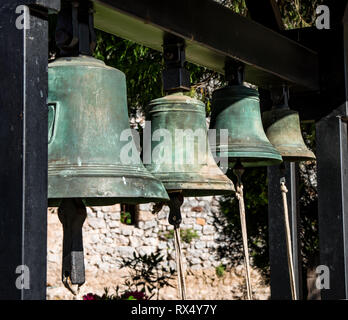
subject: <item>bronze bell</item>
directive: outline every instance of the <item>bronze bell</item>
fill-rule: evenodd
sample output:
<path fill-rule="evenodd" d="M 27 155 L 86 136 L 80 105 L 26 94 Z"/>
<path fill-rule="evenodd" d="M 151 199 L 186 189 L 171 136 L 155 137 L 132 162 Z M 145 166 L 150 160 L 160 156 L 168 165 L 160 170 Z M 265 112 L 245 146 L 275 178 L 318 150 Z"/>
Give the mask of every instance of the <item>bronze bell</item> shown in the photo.
<path fill-rule="evenodd" d="M 133 154 L 132 162 L 125 162 L 122 158 L 122 151 L 126 155 L 129 149 L 136 150 L 133 140 L 129 136 L 122 140 L 122 135 L 130 129 L 127 108 L 125 75 L 121 71 L 107 66 L 101 61 L 88 56 L 60 58 L 49 64 L 48 73 L 49 92 L 48 97 L 49 126 L 48 131 L 48 197 L 50 206 L 59 206 L 60 200 L 64 198 L 80 198 L 89 206 L 110 205 L 120 202 L 139 203 L 169 200 L 167 193 L 162 183 L 156 179 L 146 170 L 141 161 L 139 154 Z"/>
<path fill-rule="evenodd" d="M 216 164 L 209 147 L 205 114 L 205 105 L 200 101 L 180 93 L 176 93 L 151 101 L 147 111 L 147 120 L 151 120 L 151 134 L 152 138 L 151 147 L 152 161 L 146 167 L 155 177 L 162 181 L 168 192 L 180 191 L 183 196 L 202 196 L 228 194 L 234 191 L 233 182 L 226 177 Z M 184 140 L 178 138 L 182 134 L 186 135 Z M 166 140 L 161 141 L 159 135 L 163 135 Z"/>
<path fill-rule="evenodd" d="M 314 153 L 307 148 L 303 139 L 301 132 L 299 115 L 298 112 L 291 110 L 286 104 L 285 106 L 272 108 L 272 110 L 264 112 L 262 116 L 263 124 L 268 138 L 282 156 L 284 161 L 295 162 L 315 159 Z"/>
<path fill-rule="evenodd" d="M 278 164 L 282 161 L 282 157 L 270 142 L 266 135 L 262 125 L 258 91 L 243 85 L 230 85 L 214 91 L 212 103 L 212 113 L 210 127 L 212 129 L 216 129 L 217 144 L 211 145 L 213 153 L 215 151 L 218 156 L 228 156 L 230 162 L 235 164 L 239 159 L 244 167 L 249 167 L 266 166 Z M 225 144 L 220 138 L 220 129 L 228 129 L 228 140 Z"/>

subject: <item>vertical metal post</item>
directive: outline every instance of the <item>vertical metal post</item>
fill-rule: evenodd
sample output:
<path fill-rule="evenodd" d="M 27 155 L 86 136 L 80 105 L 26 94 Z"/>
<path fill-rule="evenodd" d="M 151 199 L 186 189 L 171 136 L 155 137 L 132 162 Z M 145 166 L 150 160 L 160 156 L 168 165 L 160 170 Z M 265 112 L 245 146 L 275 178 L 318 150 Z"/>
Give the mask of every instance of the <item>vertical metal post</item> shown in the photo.
<path fill-rule="evenodd" d="M 316 126 L 317 148 L 318 205 L 319 225 L 320 264 L 328 267 L 328 272 L 322 274 L 324 281 L 324 275 L 329 276 L 329 288 L 321 288 L 321 297 L 326 300 L 331 299 L 348 299 L 348 203 L 348 151 L 347 124 L 338 114 L 346 114 L 345 105 L 339 110 L 327 117 L 320 120 Z"/>
<path fill-rule="evenodd" d="M 1 64 L 0 75 L 0 138 L 1 144 L 0 167 L 0 202 L 2 207 L 0 222 L 0 299 L 46 299 L 46 273 L 47 203 L 47 108 L 46 104 L 47 90 L 48 32 L 48 23 L 45 17 L 49 9 L 59 9 L 60 0 L 18 1 L 8 0 L 0 3 L 0 56 Z"/>
<path fill-rule="evenodd" d="M 342 5 L 345 9 L 342 21 L 341 18 L 343 11 L 336 10 L 337 19 L 343 22 L 342 35 L 340 30 L 336 46 L 340 53 L 337 67 L 332 69 L 335 75 L 340 75 L 343 80 L 330 91 L 332 100 L 331 104 L 337 103 L 337 95 L 342 103 L 338 108 L 316 123 L 317 163 L 318 197 L 319 239 L 320 261 L 322 273 L 320 277 L 322 281 L 321 296 L 322 300 L 341 299 L 348 299 L 348 293 L 348 186 L 348 142 L 347 129 L 348 101 L 348 8 L 346 0 Z M 331 47 L 326 55 L 331 56 Z"/>
<path fill-rule="evenodd" d="M 268 209 L 269 249 L 270 267 L 271 299 L 291 300 L 291 293 L 287 257 L 283 207 L 280 189 L 280 178 L 283 176 L 280 171 L 279 166 L 268 167 Z M 298 164 L 292 163 L 285 163 L 286 172 L 285 176 L 286 180 L 286 185 L 288 190 L 287 197 L 293 248 L 293 254 L 295 277 L 298 298 L 302 300 L 302 272 L 301 255 L 299 233 L 299 217 L 298 194 Z"/>

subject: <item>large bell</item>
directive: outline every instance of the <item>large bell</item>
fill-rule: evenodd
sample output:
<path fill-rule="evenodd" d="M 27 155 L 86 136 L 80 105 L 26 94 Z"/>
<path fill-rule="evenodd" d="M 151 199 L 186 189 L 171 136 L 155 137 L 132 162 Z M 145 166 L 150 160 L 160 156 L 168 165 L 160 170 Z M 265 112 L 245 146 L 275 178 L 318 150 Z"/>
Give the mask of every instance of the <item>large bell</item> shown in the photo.
<path fill-rule="evenodd" d="M 251 167 L 275 165 L 282 161 L 281 155 L 272 145 L 267 138 L 262 125 L 259 101 L 259 95 L 257 90 L 241 85 L 231 85 L 214 91 L 212 103 L 212 112 L 210 128 L 216 130 L 217 144 L 211 146 L 218 156 L 228 156 L 230 162 L 234 163 L 239 159 L 244 167 Z M 228 129 L 228 138 L 226 142 L 220 139 L 220 129 Z"/>
<path fill-rule="evenodd" d="M 263 113 L 262 118 L 263 123 L 267 136 L 270 141 L 280 153 L 284 161 L 303 161 L 315 159 L 314 153 L 307 148 L 304 142 L 301 132 L 299 116 L 298 112 L 292 110 L 287 107 L 277 107 Z"/>
<path fill-rule="evenodd" d="M 103 62 L 87 56 L 60 58 L 49 64 L 48 73 L 49 88 L 48 99 L 49 116 L 48 147 L 48 191 L 49 205 L 58 206 L 61 198 L 82 198 L 88 206 L 109 205 L 119 202 L 139 203 L 156 201 L 169 199 L 162 183 L 154 178 L 144 167 L 138 154 L 132 163 L 125 163 L 121 155 L 124 146 L 134 141 L 121 141 L 121 135 L 126 129 L 130 130 L 127 108 L 125 75 L 119 70 L 106 66 Z M 132 149 L 136 150 L 135 144 Z"/>
<path fill-rule="evenodd" d="M 226 177 L 216 164 L 209 148 L 207 132 L 207 127 L 205 115 L 205 105 L 200 101 L 189 97 L 181 93 L 177 93 L 156 99 L 151 102 L 147 111 L 147 119 L 151 121 L 152 145 L 151 143 L 152 163 L 146 166 L 155 177 L 162 181 L 168 192 L 181 191 L 183 196 L 203 196 L 224 194 L 228 194 L 234 191 L 233 182 Z M 185 134 L 185 140 L 181 139 L 181 134 Z M 163 140 L 158 137 L 163 133 Z M 160 144 L 162 144 L 163 148 L 161 151 Z"/>

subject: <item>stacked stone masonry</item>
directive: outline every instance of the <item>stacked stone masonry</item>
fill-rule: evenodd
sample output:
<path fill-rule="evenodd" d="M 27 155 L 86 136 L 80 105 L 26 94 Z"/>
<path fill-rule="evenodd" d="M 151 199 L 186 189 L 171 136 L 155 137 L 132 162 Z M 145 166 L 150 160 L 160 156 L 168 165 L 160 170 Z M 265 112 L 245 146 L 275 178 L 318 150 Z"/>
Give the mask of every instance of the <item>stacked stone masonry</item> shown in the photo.
<path fill-rule="evenodd" d="M 139 208 L 135 225 L 127 225 L 121 222 L 121 215 L 120 204 L 112 206 L 102 207 L 88 207 L 86 220 L 83 226 L 86 275 L 86 283 L 83 288 L 82 292 L 92 291 L 100 294 L 104 287 L 115 286 L 122 283 L 122 277 L 127 271 L 119 268 L 122 260 L 133 257 L 134 252 L 141 255 L 153 253 L 159 250 L 164 257 L 164 266 L 175 269 L 175 252 L 174 243 L 169 232 L 174 228 L 167 221 L 169 208 L 165 206 L 156 216 L 151 213 L 152 204 L 141 204 Z M 240 299 L 243 295 L 243 267 L 239 266 L 223 279 L 218 278 L 215 273 L 215 268 L 225 262 L 218 257 L 216 250 L 218 246 L 216 240 L 219 234 L 214 225 L 214 215 L 219 214 L 219 203 L 217 197 L 205 197 L 203 198 L 186 198 L 182 207 L 182 213 L 183 221 L 180 228 L 195 231 L 196 237 L 192 239 L 190 243 L 182 242 L 184 261 L 188 274 L 188 292 L 190 298 L 190 287 L 200 290 L 200 298 L 192 292 L 192 299 Z M 57 214 L 57 208 L 48 208 L 48 298 L 53 299 L 62 298 L 71 299 L 72 295 L 63 287 L 60 281 L 62 238 L 62 229 Z M 262 278 L 257 271 L 253 270 L 256 291 L 259 299 L 267 299 L 269 295 L 269 288 L 262 284 Z M 177 299 L 176 290 L 169 288 L 164 291 L 163 299 Z M 215 296 L 211 296 L 215 291 L 208 288 L 213 285 L 217 286 Z M 207 276 L 213 283 L 203 285 Z"/>

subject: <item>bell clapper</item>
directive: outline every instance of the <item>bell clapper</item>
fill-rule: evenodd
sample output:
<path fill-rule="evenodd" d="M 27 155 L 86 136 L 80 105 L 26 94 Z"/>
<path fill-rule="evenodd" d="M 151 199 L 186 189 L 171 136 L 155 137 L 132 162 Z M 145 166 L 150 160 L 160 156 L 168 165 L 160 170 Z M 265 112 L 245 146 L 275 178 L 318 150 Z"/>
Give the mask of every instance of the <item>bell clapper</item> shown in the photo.
<path fill-rule="evenodd" d="M 177 192 L 169 193 L 170 199 L 169 206 L 170 210 L 168 220 L 170 224 L 174 226 L 174 242 L 176 253 L 176 262 L 178 278 L 178 285 L 179 295 L 182 300 L 186 300 L 186 291 L 185 276 L 183 267 L 183 263 L 181 247 L 180 232 L 180 225 L 182 220 L 181 213 L 181 205 L 183 204 L 184 198 L 181 193 Z"/>
<path fill-rule="evenodd" d="M 242 176 L 244 172 L 244 168 L 239 159 L 238 160 L 233 169 L 233 171 L 237 178 L 236 191 L 236 196 L 239 202 L 239 207 L 241 224 L 243 244 L 245 266 L 246 276 L 247 296 L 248 300 L 252 300 L 252 291 L 250 271 L 250 265 L 248 247 L 247 233 L 246 222 L 245 210 L 243 190 Z"/>
<path fill-rule="evenodd" d="M 282 195 L 283 206 L 284 212 L 284 221 L 286 240 L 287 251 L 288 263 L 290 283 L 291 290 L 292 296 L 292 300 L 297 300 L 297 295 L 295 279 L 294 268 L 293 263 L 292 248 L 292 244 L 290 227 L 288 211 L 287 198 L 287 194 L 288 190 L 286 186 L 285 171 L 285 166 L 283 162 L 280 166 L 280 171 L 282 176 L 280 179 L 280 188 Z"/>
<path fill-rule="evenodd" d="M 83 244 L 82 227 L 87 215 L 86 207 L 81 199 L 63 199 L 58 209 L 58 216 L 63 228 L 63 242 L 62 281 L 65 287 L 76 296 L 79 292 L 80 287 L 85 283 L 85 272 L 84 259 Z M 77 289 L 73 288 L 77 284 Z"/>

